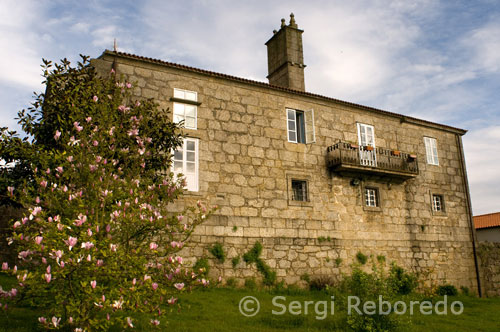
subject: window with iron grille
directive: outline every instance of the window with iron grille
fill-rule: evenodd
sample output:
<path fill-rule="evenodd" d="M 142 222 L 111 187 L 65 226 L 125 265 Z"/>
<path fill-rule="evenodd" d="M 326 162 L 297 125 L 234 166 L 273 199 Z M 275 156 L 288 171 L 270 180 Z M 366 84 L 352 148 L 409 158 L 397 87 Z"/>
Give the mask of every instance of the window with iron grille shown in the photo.
<path fill-rule="evenodd" d="M 365 205 L 369 207 L 378 207 L 379 203 L 378 194 L 378 189 L 374 188 L 365 188 Z"/>
<path fill-rule="evenodd" d="M 308 201 L 307 181 L 301 180 L 293 180 L 293 178 L 291 182 L 292 190 L 292 200 L 297 201 L 304 201 L 304 202 Z"/>
<path fill-rule="evenodd" d="M 444 212 L 444 205 L 443 196 L 441 195 L 433 194 L 432 197 L 432 205 L 433 211 L 438 212 Z"/>

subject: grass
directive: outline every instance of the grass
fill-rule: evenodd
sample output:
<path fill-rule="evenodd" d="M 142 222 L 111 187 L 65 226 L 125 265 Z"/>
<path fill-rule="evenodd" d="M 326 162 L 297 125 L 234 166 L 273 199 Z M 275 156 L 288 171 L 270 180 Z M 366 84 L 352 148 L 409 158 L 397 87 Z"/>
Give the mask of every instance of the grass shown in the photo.
<path fill-rule="evenodd" d="M 330 309 L 330 295 L 323 292 L 315 292 L 292 289 L 280 291 L 273 291 L 220 288 L 211 288 L 197 291 L 180 296 L 180 309 L 175 309 L 163 316 L 160 330 L 167 331 L 233 331 L 237 332 L 260 331 L 264 332 L 293 331 L 345 331 L 344 324 L 346 313 L 341 303 L 335 302 L 335 315 L 328 314 L 325 320 L 319 320 L 315 318 L 314 304 L 310 305 L 308 314 L 293 315 L 289 313 L 284 315 L 273 315 L 272 310 L 281 310 L 271 302 L 275 295 L 287 297 L 279 302 L 288 305 L 292 301 L 298 301 L 302 304 L 306 301 L 327 301 Z M 460 315 L 421 315 L 418 311 L 413 317 L 405 317 L 414 323 L 403 330 L 413 332 L 422 331 L 438 332 L 485 331 L 500 331 L 500 298 L 482 299 L 466 296 L 448 297 L 448 304 L 459 299 L 464 305 L 464 312 Z M 18 332 L 41 330 L 36 320 L 40 314 L 31 308 L 23 307 L 16 307 L 0 313 L 0 331 Z M 260 311 L 255 317 L 243 317 L 239 311 L 239 300 L 246 296 L 254 296 L 260 301 Z M 134 318 L 134 323 L 139 331 L 150 331 L 149 318 L 138 314 L 131 314 Z M 4 281 L 10 282 L 1 278 L 0 283 L 8 288 Z M 121 331 L 122 327 L 116 327 L 115 331 Z"/>

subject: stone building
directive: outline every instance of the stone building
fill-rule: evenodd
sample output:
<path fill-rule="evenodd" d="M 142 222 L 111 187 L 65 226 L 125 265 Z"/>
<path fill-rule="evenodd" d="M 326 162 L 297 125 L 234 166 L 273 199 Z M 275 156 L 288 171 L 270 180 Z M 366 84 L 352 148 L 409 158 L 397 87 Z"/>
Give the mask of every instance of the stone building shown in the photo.
<path fill-rule="evenodd" d="M 305 91 L 302 34 L 292 15 L 289 24 L 282 20 L 281 28 L 267 41 L 269 84 L 121 52 L 107 50 L 92 63 L 101 73 L 108 73 L 111 68 L 137 84 L 134 91 L 137 98 L 154 98 L 162 107 L 171 109 L 173 121 L 184 121 L 185 144 L 174 155 L 173 171 L 186 175 L 188 184 L 184 202 L 207 201 L 220 207 L 215 216 L 199 227 L 185 254 L 191 257 L 210 256 L 207 249 L 216 242 L 221 243 L 229 258 L 222 264 L 213 261 L 213 271 L 225 277 L 245 278 L 258 275 L 255 268 L 242 262 L 233 267 L 231 258 L 243 255 L 258 241 L 263 245 L 262 259 L 276 271 L 279 279 L 291 283 L 299 281 L 302 275 L 338 275 L 354 261 L 358 252 L 368 255 L 381 255 L 413 271 L 425 271 L 438 283 L 448 282 L 478 290 L 474 236 L 461 138 L 465 130 L 310 93 Z"/>

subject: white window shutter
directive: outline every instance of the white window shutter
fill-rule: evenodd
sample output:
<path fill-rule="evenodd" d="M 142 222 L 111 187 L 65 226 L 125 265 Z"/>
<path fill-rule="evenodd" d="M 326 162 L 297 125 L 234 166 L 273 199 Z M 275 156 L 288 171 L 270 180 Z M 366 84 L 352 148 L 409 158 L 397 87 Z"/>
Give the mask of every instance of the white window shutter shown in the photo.
<path fill-rule="evenodd" d="M 287 125 L 288 141 L 291 142 L 297 143 L 297 128 L 296 115 L 295 110 L 291 109 L 286 109 L 286 121 Z"/>
<path fill-rule="evenodd" d="M 314 110 L 310 109 L 312 110 L 306 111 L 304 112 L 305 122 L 305 128 L 306 144 L 312 143 L 316 143 L 315 135 L 314 114 Z"/>

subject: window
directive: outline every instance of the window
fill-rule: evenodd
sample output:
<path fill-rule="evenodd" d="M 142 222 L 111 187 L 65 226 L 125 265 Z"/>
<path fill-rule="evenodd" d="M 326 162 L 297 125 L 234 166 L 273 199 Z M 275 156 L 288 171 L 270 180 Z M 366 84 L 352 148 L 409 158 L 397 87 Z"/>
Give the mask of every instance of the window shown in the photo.
<path fill-rule="evenodd" d="M 313 110 L 306 111 L 302 111 L 291 109 L 286 109 L 287 116 L 288 142 L 308 144 L 315 142 L 314 115 Z"/>
<path fill-rule="evenodd" d="M 432 208 L 434 212 L 444 212 L 444 204 L 443 197 L 442 195 L 432 194 Z"/>
<path fill-rule="evenodd" d="M 176 176 L 183 174 L 187 183 L 185 188 L 191 191 L 198 191 L 198 176 L 199 172 L 198 167 L 198 139 L 189 138 L 185 138 L 182 145 L 175 150 L 173 160 L 173 171 Z"/>
<path fill-rule="evenodd" d="M 197 106 L 188 102 L 197 102 L 197 93 L 192 91 L 185 90 L 179 89 L 174 89 L 174 98 L 177 100 L 181 99 L 186 101 L 186 103 L 178 102 L 174 102 L 173 105 L 174 112 L 173 113 L 173 119 L 174 123 L 178 123 L 184 120 L 184 127 L 188 129 L 197 129 Z"/>
<path fill-rule="evenodd" d="M 435 138 L 425 137 L 424 138 L 425 147 L 426 149 L 427 163 L 433 165 L 439 165 L 438 155 L 437 148 L 437 142 Z"/>
<path fill-rule="evenodd" d="M 374 188 L 365 188 L 365 205 L 368 207 L 378 207 L 379 205 L 378 193 L 378 189 Z"/>
<path fill-rule="evenodd" d="M 360 157 L 360 161 L 361 165 L 367 166 L 371 166 L 376 167 L 377 163 L 375 149 L 375 143 L 374 126 L 360 123 L 357 123 L 358 134 L 358 138 L 360 147 L 359 151 Z"/>
<path fill-rule="evenodd" d="M 291 182 L 292 190 L 292 200 L 297 201 L 301 201 L 308 202 L 308 198 L 307 181 L 301 180 L 293 180 L 293 178 Z"/>

